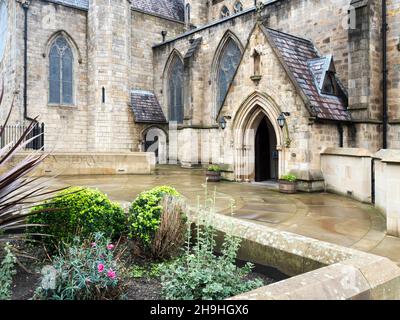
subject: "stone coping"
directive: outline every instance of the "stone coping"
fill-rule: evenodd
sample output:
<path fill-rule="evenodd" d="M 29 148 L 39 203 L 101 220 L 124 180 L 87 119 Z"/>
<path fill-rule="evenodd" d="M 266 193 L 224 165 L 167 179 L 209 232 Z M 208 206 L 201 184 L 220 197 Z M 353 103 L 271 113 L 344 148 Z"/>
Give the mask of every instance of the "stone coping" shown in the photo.
<path fill-rule="evenodd" d="M 321 155 L 331 155 L 342 156 L 361 157 L 371 157 L 372 153 L 366 149 L 360 148 L 337 148 L 329 147 L 324 149 L 321 153 Z"/>
<path fill-rule="evenodd" d="M 244 239 L 238 255 L 240 259 L 276 268 L 286 274 L 294 277 L 230 298 L 234 300 L 249 300 L 294 299 L 316 300 L 335 299 L 400 299 L 400 268 L 393 262 L 387 258 L 378 256 L 353 249 L 317 240 L 231 217 L 217 214 L 212 220 L 215 227 L 220 233 L 217 243 L 221 244 L 223 234 L 229 233 Z M 193 222 L 197 222 L 193 213 L 190 218 Z"/>
<path fill-rule="evenodd" d="M 372 156 L 375 159 L 379 159 L 383 162 L 392 163 L 400 163 L 400 150 L 390 149 L 382 149 L 376 153 Z"/>

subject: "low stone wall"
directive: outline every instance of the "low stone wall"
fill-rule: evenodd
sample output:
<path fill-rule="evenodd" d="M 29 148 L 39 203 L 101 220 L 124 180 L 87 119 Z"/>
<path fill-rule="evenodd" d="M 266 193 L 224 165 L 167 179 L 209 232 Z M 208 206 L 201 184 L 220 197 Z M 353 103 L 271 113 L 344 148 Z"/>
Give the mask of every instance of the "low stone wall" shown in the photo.
<path fill-rule="evenodd" d="M 53 153 L 44 160 L 33 173 L 36 176 L 73 175 L 103 175 L 126 174 L 150 174 L 154 171 L 155 165 L 155 158 L 154 153 L 136 152 L 130 153 Z M 29 154 L 24 152 L 14 156 L 8 164 L 2 169 L 3 171 L 9 169 L 24 158 Z"/>
<path fill-rule="evenodd" d="M 321 153 L 321 167 L 324 177 L 327 191 L 334 192 L 350 196 L 360 201 L 370 203 L 372 202 L 372 196 L 374 195 L 376 207 L 386 216 L 387 224 L 387 234 L 395 236 L 400 236 L 400 150 L 381 150 L 373 155 L 366 150 L 362 149 L 328 148 Z"/>
<path fill-rule="evenodd" d="M 234 300 L 247 300 L 296 299 L 319 300 L 348 299 L 370 299 L 374 300 L 389 299 L 400 299 L 400 268 L 393 262 L 387 258 L 332 244 L 234 218 L 228 216 L 216 215 L 213 219 L 213 224 L 220 232 L 220 239 L 222 239 L 222 234 L 229 233 L 244 239 L 238 255 L 240 259 L 276 268 L 282 272 L 293 277 L 252 291 L 232 298 Z"/>
<path fill-rule="evenodd" d="M 387 234 L 395 236 L 400 236 L 400 150 L 382 150 L 373 155 L 375 172 L 375 205 L 386 215 L 387 225 Z"/>
<path fill-rule="evenodd" d="M 367 150 L 363 149 L 339 148 L 326 148 L 321 154 L 321 169 L 324 177 L 326 190 L 332 192 L 338 193 L 352 197 L 360 201 L 370 203 L 371 201 L 371 162 L 372 164 L 371 158 L 372 154 Z"/>

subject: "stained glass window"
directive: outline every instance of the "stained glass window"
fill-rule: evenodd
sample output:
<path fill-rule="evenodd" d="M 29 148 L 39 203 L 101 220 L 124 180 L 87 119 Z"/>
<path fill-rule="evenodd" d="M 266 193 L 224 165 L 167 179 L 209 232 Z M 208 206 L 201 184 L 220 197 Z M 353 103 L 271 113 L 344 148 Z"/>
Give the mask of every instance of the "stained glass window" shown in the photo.
<path fill-rule="evenodd" d="M 217 108 L 220 109 L 227 93 L 229 86 L 233 79 L 233 77 L 239 64 L 242 54 L 240 49 L 234 40 L 229 39 L 225 45 L 224 49 L 223 49 L 219 63 L 217 74 Z"/>
<path fill-rule="evenodd" d="M 237 1 L 234 6 L 234 12 L 237 13 L 243 11 L 243 6 L 241 2 L 239 1 Z"/>
<path fill-rule="evenodd" d="M 49 57 L 49 91 L 49 103 L 60 104 L 64 104 L 68 105 L 73 104 L 73 54 L 71 48 L 65 38 L 61 36 L 56 38 L 51 47 Z"/>
<path fill-rule="evenodd" d="M 177 57 L 175 57 L 171 65 L 168 84 L 169 84 L 169 121 L 175 121 L 178 123 L 183 123 L 184 110 L 183 101 L 183 89 L 184 67 L 182 61 Z"/>
<path fill-rule="evenodd" d="M 0 61 L 3 57 L 3 55 L 5 50 L 6 42 L 7 26 L 8 20 L 7 7 L 6 0 L 0 0 Z"/>
<path fill-rule="evenodd" d="M 228 8 L 225 6 L 223 6 L 221 10 L 221 18 L 224 18 L 230 16 L 230 12 Z"/>

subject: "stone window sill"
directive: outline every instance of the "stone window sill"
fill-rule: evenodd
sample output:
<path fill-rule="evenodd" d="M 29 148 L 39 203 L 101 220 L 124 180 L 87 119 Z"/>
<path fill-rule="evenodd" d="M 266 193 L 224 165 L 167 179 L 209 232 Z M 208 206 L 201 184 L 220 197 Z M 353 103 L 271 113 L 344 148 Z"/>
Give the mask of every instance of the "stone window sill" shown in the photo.
<path fill-rule="evenodd" d="M 48 106 L 54 108 L 66 108 L 75 109 L 76 107 L 76 105 L 72 104 L 71 105 L 61 104 L 53 104 L 49 103 Z"/>

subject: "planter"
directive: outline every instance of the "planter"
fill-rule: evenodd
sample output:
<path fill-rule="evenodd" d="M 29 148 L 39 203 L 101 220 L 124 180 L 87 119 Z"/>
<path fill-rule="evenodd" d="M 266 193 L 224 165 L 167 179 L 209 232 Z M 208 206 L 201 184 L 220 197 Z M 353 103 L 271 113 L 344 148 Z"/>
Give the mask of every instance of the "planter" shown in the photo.
<path fill-rule="evenodd" d="M 296 182 L 292 182 L 284 180 L 279 180 L 279 191 L 282 193 L 289 194 L 293 194 L 297 192 Z"/>
<path fill-rule="evenodd" d="M 206 174 L 207 179 L 208 177 L 208 182 L 220 182 L 221 178 L 221 172 L 211 171 L 207 171 Z"/>

